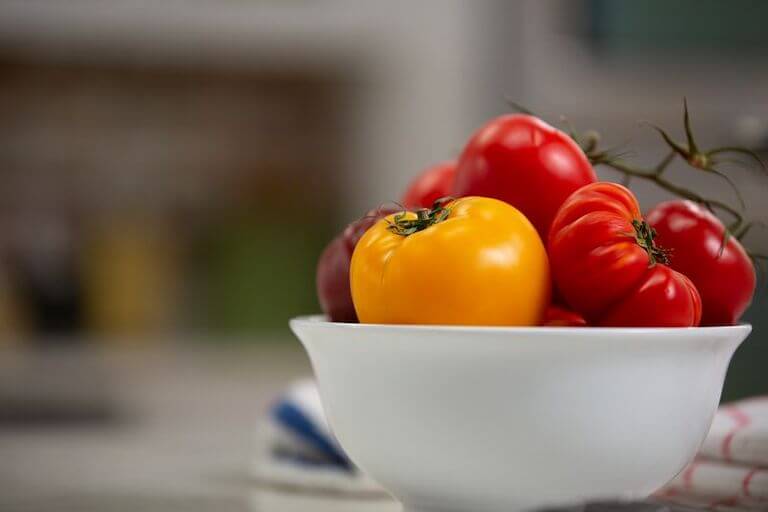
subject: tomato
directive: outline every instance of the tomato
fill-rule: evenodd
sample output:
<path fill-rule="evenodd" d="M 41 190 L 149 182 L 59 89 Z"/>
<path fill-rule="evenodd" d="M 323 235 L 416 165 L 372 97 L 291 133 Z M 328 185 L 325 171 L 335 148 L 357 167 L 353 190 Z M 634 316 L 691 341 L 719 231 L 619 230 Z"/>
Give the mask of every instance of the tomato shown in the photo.
<path fill-rule="evenodd" d="M 355 246 L 367 229 L 384 216 L 395 212 L 393 208 L 381 208 L 369 212 L 362 218 L 348 225 L 345 230 L 333 239 L 326 247 L 319 258 L 316 275 L 316 289 L 321 308 L 331 321 L 340 322 L 358 322 L 352 301 L 349 283 L 349 272 L 350 262 Z"/>
<path fill-rule="evenodd" d="M 701 299 L 695 286 L 687 277 L 664 264 L 665 254 L 655 243 L 653 230 L 642 218 L 637 200 L 629 190 L 619 184 L 600 182 L 582 187 L 564 202 L 552 224 L 548 244 L 554 281 L 563 298 L 573 310 L 583 315 L 590 324 L 608 326 L 684 327 L 698 325 L 701 318 Z"/>
<path fill-rule="evenodd" d="M 545 248 L 535 229 L 523 214 L 506 203 L 489 198 L 468 197 L 436 205 L 434 209 L 390 215 L 379 221 L 365 233 L 355 248 L 351 263 L 350 278 L 353 301 L 359 320 L 364 323 L 483 325 L 539 325 L 548 304 L 550 289 L 549 267 Z"/>
<path fill-rule="evenodd" d="M 756 276 L 752 261 L 739 241 L 733 237 L 729 237 L 723 246 L 725 228 L 718 218 L 703 207 L 690 201 L 674 200 L 659 204 L 648 213 L 647 220 L 657 233 L 657 239 L 662 246 L 669 250 L 670 266 L 688 276 L 696 286 L 701 296 L 703 306 L 702 325 L 730 325 L 736 323 L 749 305 L 755 292 Z"/>
<path fill-rule="evenodd" d="M 587 325 L 585 319 L 579 314 L 560 306 L 553 305 L 549 306 L 546 311 L 542 325 L 552 327 L 583 327 Z"/>
<path fill-rule="evenodd" d="M 535 117 L 529 115 L 515 114 L 502 116 L 492 120 L 473 135 L 458 160 L 452 195 L 458 197 L 471 195 L 497 198 L 507 202 L 521 211 L 535 226 L 542 238 L 546 240 L 551 222 L 563 201 L 572 193 L 581 187 L 597 180 L 596 174 L 581 148 L 567 135 Z"/>
<path fill-rule="evenodd" d="M 429 168 L 424 171 L 411 182 L 402 199 L 402 204 L 407 208 L 430 208 L 437 199 L 450 196 L 456 167 L 455 162 L 445 162 Z"/>

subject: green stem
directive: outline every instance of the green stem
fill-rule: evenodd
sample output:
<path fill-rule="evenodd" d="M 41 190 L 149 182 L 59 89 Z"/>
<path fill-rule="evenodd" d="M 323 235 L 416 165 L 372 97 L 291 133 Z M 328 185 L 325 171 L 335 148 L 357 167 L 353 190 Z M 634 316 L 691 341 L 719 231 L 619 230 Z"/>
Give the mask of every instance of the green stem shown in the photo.
<path fill-rule="evenodd" d="M 599 161 L 595 164 L 601 164 L 617 171 L 627 176 L 642 179 L 653 182 L 660 188 L 678 196 L 704 205 L 710 208 L 716 208 L 729 214 L 734 218 L 735 230 L 743 223 L 743 216 L 738 210 L 721 201 L 713 199 L 705 198 L 697 193 L 669 181 L 662 176 L 663 171 L 672 159 L 668 157 L 658 166 L 652 170 L 648 170 L 635 167 L 619 161 Z"/>
<path fill-rule="evenodd" d="M 416 219 L 408 219 L 407 211 L 403 211 L 395 215 L 389 223 L 388 229 L 395 234 L 402 236 L 408 236 L 428 228 L 447 219 L 451 210 L 446 205 L 453 199 L 449 198 L 441 198 L 435 201 L 431 209 L 427 208 L 421 208 L 414 211 L 416 215 Z"/>

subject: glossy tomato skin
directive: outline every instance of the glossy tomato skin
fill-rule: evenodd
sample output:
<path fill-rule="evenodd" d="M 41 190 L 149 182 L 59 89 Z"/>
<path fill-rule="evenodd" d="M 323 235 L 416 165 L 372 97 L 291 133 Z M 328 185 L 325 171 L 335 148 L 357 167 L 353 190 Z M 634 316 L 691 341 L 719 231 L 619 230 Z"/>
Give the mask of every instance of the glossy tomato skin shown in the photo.
<path fill-rule="evenodd" d="M 497 198 L 511 204 L 527 216 L 545 241 L 549 227 L 562 202 L 572 193 L 581 187 L 597 180 L 596 174 L 581 148 L 567 135 L 535 117 L 521 114 L 512 114 L 493 119 L 474 134 L 467 144 L 458 161 L 452 196 L 459 197 L 472 195 Z"/>
<path fill-rule="evenodd" d="M 326 246 L 318 261 L 316 276 L 316 289 L 322 311 L 334 322 L 349 322 L 354 323 L 358 321 L 352 300 L 349 281 L 349 270 L 351 258 L 355 247 L 359 240 L 366 231 L 381 218 L 394 212 L 393 208 L 381 208 L 369 212 L 362 218 L 355 221 L 350 224 Z"/>
<path fill-rule="evenodd" d="M 564 202 L 552 224 L 548 245 L 554 281 L 561 295 L 573 310 L 583 315 L 590 325 L 633 327 L 686 327 L 699 325 L 701 317 L 701 300 L 695 286 L 688 278 L 663 264 L 652 260 L 650 251 L 657 257 L 661 257 L 653 243 L 649 227 L 643 222 L 637 201 L 629 190 L 618 184 L 601 182 L 585 186 L 573 194 Z M 650 248 L 642 247 L 641 240 Z"/>
<path fill-rule="evenodd" d="M 393 215 L 381 220 L 364 234 L 354 251 L 350 272 L 352 295 L 357 315 L 362 323 L 454 325 L 539 325 L 548 304 L 551 285 L 546 250 L 536 231 L 524 215 L 510 205 L 494 199 L 479 197 L 466 197 L 446 204 L 450 212 L 447 219 L 406 236 L 393 232 L 388 223 L 396 222 Z M 416 214 L 408 213 L 409 218 L 414 219 Z"/>
<path fill-rule="evenodd" d="M 402 204 L 407 208 L 430 208 L 437 199 L 448 197 L 452 192 L 452 187 L 455 174 L 456 166 L 455 162 L 443 162 L 425 170 L 411 182 L 402 199 Z"/>
<path fill-rule="evenodd" d="M 756 283 L 755 269 L 750 258 L 738 240 L 731 236 L 723 247 L 725 227 L 719 219 L 703 207 L 690 201 L 674 200 L 659 204 L 648 213 L 647 220 L 656 229 L 658 243 L 669 251 L 670 266 L 689 277 L 697 287 L 703 302 L 702 325 L 731 325 L 736 324 L 752 300 Z"/>

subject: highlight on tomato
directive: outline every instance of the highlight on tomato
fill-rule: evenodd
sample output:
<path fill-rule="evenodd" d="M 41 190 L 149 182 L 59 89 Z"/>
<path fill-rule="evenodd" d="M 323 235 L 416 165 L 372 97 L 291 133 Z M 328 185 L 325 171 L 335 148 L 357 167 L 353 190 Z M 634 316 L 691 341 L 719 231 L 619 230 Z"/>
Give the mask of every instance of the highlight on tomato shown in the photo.
<path fill-rule="evenodd" d="M 455 200 L 439 201 L 430 209 L 422 209 L 389 215 L 372 226 L 359 241 L 353 253 L 350 270 L 351 293 L 357 315 L 361 323 L 514 326 L 539 326 L 548 305 L 551 286 L 548 260 L 544 245 L 533 226 L 521 212 L 502 201 L 481 197 L 467 197 Z"/>
<path fill-rule="evenodd" d="M 552 223 L 548 243 L 550 261 L 555 285 L 570 308 L 579 313 L 592 325 L 626 327 L 688 327 L 700 325 L 702 305 L 699 293 L 691 280 L 668 266 L 666 252 L 656 244 L 654 230 L 642 217 L 636 198 L 627 188 L 615 183 L 599 182 L 580 188 L 564 202 Z"/>
<path fill-rule="evenodd" d="M 476 132 L 467 143 L 458 161 L 451 195 L 458 197 L 465 196 L 482 196 L 500 199 L 520 210 L 534 225 L 542 238 L 546 240 L 550 224 L 562 203 L 569 195 L 583 186 L 597 181 L 597 177 L 585 153 L 571 137 L 534 116 L 522 114 L 513 114 L 498 117 L 490 121 Z"/>

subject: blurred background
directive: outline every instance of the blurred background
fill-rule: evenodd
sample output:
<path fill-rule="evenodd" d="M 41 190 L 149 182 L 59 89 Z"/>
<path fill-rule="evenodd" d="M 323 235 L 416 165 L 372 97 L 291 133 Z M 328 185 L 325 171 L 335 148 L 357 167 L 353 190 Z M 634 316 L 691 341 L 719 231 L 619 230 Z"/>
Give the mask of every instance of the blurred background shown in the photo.
<path fill-rule="evenodd" d="M 326 241 L 371 207 L 399 197 L 412 176 L 428 165 L 457 156 L 469 135 L 490 117 L 509 111 L 505 97 L 521 103 L 556 125 L 563 114 L 579 128 L 598 128 L 609 145 L 630 142 L 640 163 L 652 163 L 665 153 L 656 135 L 636 122 L 649 119 L 681 136 L 682 97 L 686 95 L 701 144 L 746 145 L 768 157 L 768 31 L 768 3 L 757 0 L 517 1 L 191 0 L 1 0 L 0 13 L 0 494 L 16 500 L 95 496 L 110 492 L 137 499 L 173 488 L 199 493 L 201 487 L 177 476 L 202 461 L 222 480 L 248 465 L 250 433 L 261 409 L 289 380 L 309 372 L 306 358 L 286 327 L 290 317 L 319 311 L 314 289 L 315 262 Z M 732 363 L 724 399 L 768 392 L 768 305 L 764 280 L 746 317 L 756 328 Z M 768 219 L 768 179 L 754 171 L 733 172 L 754 219 Z M 721 182 L 683 168 L 674 170 L 675 180 L 731 202 L 735 199 Z M 645 183 L 631 184 L 646 209 L 669 196 Z M 746 242 L 754 251 L 768 251 L 768 232 L 756 228 Z M 603 179 L 619 180 L 610 170 L 597 169 Z"/>

